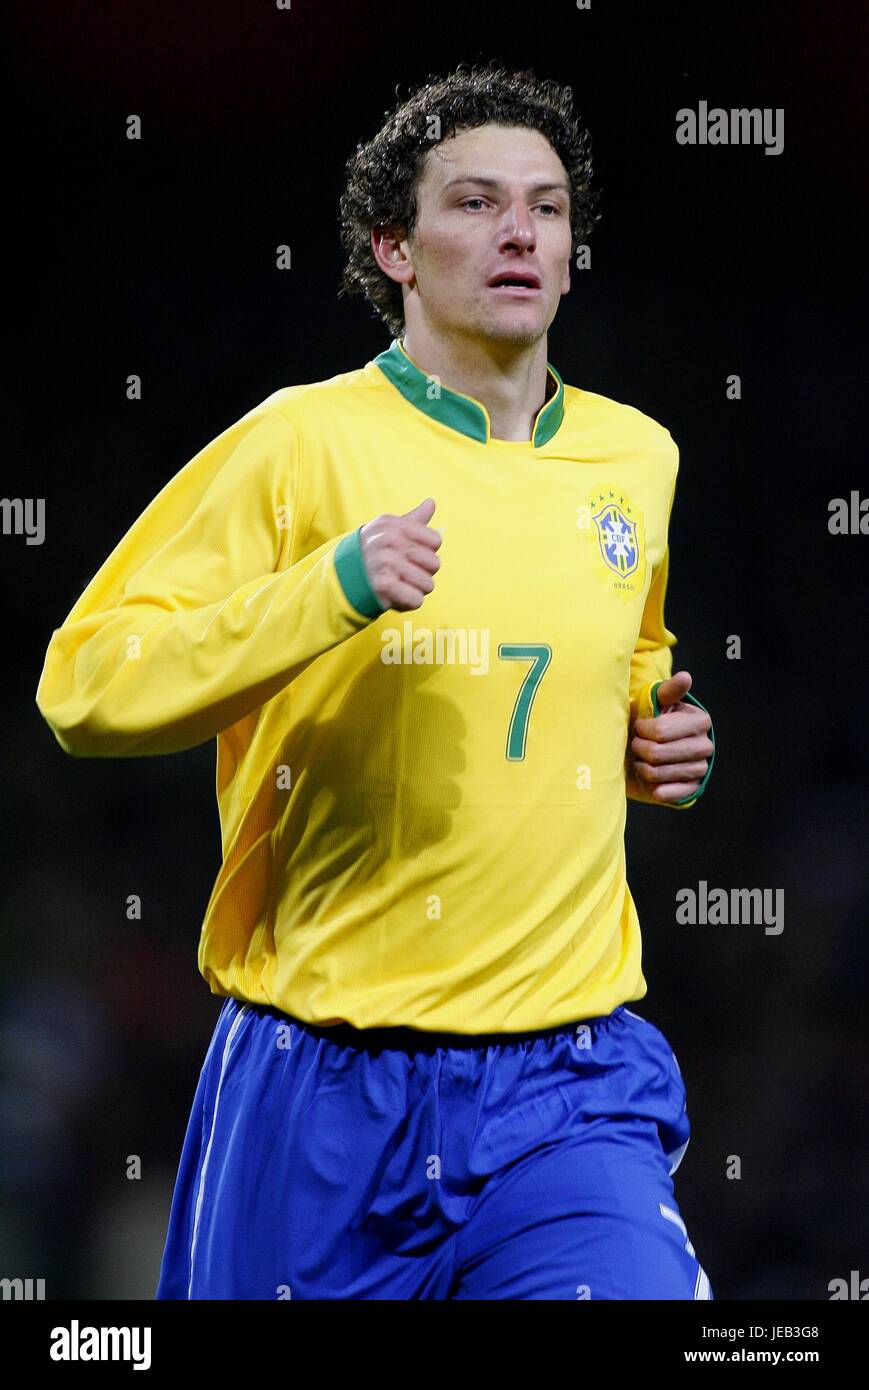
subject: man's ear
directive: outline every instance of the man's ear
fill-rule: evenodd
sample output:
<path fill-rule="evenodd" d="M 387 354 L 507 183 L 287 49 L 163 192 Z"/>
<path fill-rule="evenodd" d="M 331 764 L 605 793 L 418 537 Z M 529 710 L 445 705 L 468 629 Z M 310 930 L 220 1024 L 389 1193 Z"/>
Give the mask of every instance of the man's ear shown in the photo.
<path fill-rule="evenodd" d="M 388 277 L 398 283 L 408 283 L 414 278 L 414 270 L 406 240 L 402 237 L 400 229 L 388 224 L 384 224 L 371 229 L 371 242 L 372 252 L 379 267 Z"/>

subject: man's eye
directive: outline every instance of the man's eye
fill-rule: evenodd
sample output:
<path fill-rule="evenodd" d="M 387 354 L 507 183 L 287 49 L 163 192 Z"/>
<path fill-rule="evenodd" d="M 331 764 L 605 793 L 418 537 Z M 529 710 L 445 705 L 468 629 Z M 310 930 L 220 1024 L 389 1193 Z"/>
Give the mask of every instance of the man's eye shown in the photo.
<path fill-rule="evenodd" d="M 481 197 L 475 196 L 462 200 L 461 206 L 466 207 L 473 203 L 479 204 L 483 204 L 485 200 Z M 560 209 L 557 205 L 551 204 L 540 204 L 539 207 L 560 216 Z"/>

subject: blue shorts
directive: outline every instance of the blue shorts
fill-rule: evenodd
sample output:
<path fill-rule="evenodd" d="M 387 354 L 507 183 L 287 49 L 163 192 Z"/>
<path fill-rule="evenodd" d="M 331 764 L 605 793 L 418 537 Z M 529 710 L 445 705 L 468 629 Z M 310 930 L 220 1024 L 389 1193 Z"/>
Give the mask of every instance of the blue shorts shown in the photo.
<path fill-rule="evenodd" d="M 456 1035 L 397 1028 L 316 1027 L 271 1009 L 226 998 L 202 1069 L 180 1161 L 156 1298 L 161 1299 L 638 1299 L 712 1299 L 710 1283 L 696 1256 L 674 1197 L 673 1177 L 690 1135 L 683 1081 L 673 1052 L 659 1029 L 621 1005 L 607 1016 L 527 1034 Z"/>

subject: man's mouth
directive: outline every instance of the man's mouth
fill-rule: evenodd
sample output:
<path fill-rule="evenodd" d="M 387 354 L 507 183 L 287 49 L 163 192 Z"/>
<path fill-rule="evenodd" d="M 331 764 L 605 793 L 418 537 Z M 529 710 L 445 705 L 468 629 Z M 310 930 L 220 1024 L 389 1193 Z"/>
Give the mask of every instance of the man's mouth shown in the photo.
<path fill-rule="evenodd" d="M 540 280 L 535 274 L 529 273 L 504 271 L 499 273 L 491 278 L 487 286 L 500 294 L 514 297 L 529 297 L 540 292 L 542 288 Z"/>

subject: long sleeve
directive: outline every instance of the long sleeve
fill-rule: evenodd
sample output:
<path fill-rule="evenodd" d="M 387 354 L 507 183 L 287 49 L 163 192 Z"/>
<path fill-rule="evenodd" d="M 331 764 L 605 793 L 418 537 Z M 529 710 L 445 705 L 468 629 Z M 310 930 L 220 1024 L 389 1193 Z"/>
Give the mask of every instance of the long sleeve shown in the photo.
<path fill-rule="evenodd" d="M 358 555 L 358 531 L 337 537 L 290 564 L 300 519 L 300 441 L 295 399 L 278 411 L 264 402 L 212 441 L 168 482 L 110 554 L 60 627 L 51 635 L 35 701 L 64 751 L 76 756 L 134 756 L 172 752 L 202 744 L 270 699 L 305 665 L 367 625 L 379 610 Z"/>
<path fill-rule="evenodd" d="M 654 574 L 645 605 L 640 630 L 631 660 L 630 687 L 631 724 L 638 717 L 650 717 L 652 713 L 651 694 L 652 685 L 670 677 L 672 673 L 672 649 L 678 638 L 665 626 L 664 603 L 668 579 L 669 561 L 669 548 Z"/>
<path fill-rule="evenodd" d="M 669 546 L 667 542 L 662 559 L 654 571 L 644 610 L 638 637 L 631 660 L 629 696 L 630 705 L 629 728 L 632 729 L 636 718 L 656 718 L 660 712 L 656 697 L 658 684 L 672 675 L 672 649 L 677 643 L 676 635 L 665 626 L 664 608 L 669 572 Z M 714 761 L 715 731 L 710 728 L 709 737 L 713 744 L 713 752 L 709 758 L 707 771 L 695 794 L 678 802 L 662 803 L 653 798 L 647 785 L 632 775 L 627 776 L 626 791 L 629 798 L 655 805 L 664 805 L 674 809 L 687 809 L 695 804 L 707 785 Z M 702 704 L 690 692 L 683 697 L 685 701 L 707 712 Z M 675 475 L 668 512 L 668 529 L 675 491 Z"/>

